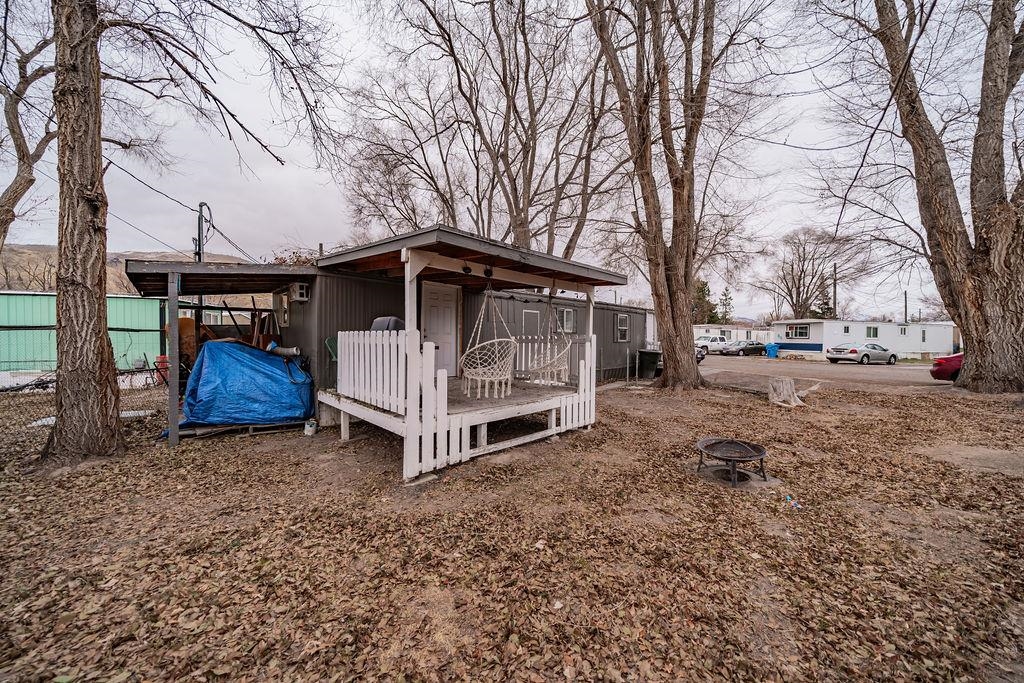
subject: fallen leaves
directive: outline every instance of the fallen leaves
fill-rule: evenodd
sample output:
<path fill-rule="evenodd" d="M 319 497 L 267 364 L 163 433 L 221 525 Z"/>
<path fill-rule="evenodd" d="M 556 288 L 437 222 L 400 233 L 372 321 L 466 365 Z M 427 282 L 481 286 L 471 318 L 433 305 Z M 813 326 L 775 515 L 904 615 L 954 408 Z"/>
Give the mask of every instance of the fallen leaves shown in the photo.
<path fill-rule="evenodd" d="M 758 398 L 723 390 L 668 395 L 652 391 L 602 393 L 597 428 L 451 469 L 434 484 L 409 490 L 400 486 L 400 447 L 382 434 L 342 447 L 329 432 L 307 440 L 291 434 L 187 442 L 173 452 L 137 442 L 126 459 L 51 477 L 10 471 L 0 482 L 0 546 L 5 549 L 0 599 L 0 671 L 13 678 L 136 679 L 357 678 L 588 680 L 931 678 L 980 677 L 988 661 L 1010 663 L 1024 635 L 1006 621 L 1022 600 L 1023 482 L 928 460 L 913 452 L 921 443 L 990 443 L 1021 451 L 1021 410 L 1005 403 L 947 397 L 893 396 L 821 390 L 798 415 L 767 406 Z M 692 442 L 712 433 L 757 441 L 769 447 L 768 471 L 786 482 L 778 489 L 742 493 L 701 480 L 691 472 Z M 786 495 L 802 502 L 799 514 L 786 507 Z"/>

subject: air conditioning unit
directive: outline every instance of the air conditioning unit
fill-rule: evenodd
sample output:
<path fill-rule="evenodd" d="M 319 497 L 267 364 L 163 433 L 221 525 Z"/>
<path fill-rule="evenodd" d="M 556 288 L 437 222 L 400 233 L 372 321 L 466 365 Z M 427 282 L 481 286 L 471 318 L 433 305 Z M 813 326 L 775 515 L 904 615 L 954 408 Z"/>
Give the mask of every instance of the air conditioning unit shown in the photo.
<path fill-rule="evenodd" d="M 288 297 L 290 302 L 308 302 L 310 286 L 308 283 L 292 283 L 289 288 L 289 292 Z"/>

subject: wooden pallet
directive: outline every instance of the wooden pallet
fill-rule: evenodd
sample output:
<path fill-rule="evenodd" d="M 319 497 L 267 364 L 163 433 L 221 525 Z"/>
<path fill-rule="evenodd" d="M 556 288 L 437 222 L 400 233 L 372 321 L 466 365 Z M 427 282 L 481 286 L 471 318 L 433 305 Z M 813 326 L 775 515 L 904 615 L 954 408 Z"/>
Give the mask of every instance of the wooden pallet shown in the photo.
<path fill-rule="evenodd" d="M 304 422 L 292 422 L 290 423 L 268 424 L 197 427 L 181 430 L 179 434 L 182 438 L 186 437 L 205 438 L 233 433 L 251 436 L 261 434 L 268 434 L 304 428 Z"/>

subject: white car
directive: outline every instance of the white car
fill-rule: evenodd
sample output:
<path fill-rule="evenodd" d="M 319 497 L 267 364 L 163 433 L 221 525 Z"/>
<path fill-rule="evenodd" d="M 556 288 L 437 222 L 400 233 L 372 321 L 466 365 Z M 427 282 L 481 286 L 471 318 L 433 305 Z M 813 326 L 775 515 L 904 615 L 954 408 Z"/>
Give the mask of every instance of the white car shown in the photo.
<path fill-rule="evenodd" d="M 716 352 L 720 353 L 729 342 L 725 336 L 703 335 L 695 339 L 695 346 L 703 349 L 707 353 Z"/>

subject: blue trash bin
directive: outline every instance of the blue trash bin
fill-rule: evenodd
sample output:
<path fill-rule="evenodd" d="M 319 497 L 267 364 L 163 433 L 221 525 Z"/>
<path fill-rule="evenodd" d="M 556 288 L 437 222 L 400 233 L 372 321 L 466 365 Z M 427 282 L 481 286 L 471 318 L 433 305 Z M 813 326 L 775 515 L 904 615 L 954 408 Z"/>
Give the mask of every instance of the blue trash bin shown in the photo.
<path fill-rule="evenodd" d="M 769 343 L 765 345 L 766 354 L 768 358 L 778 358 L 779 345 L 775 343 Z"/>

